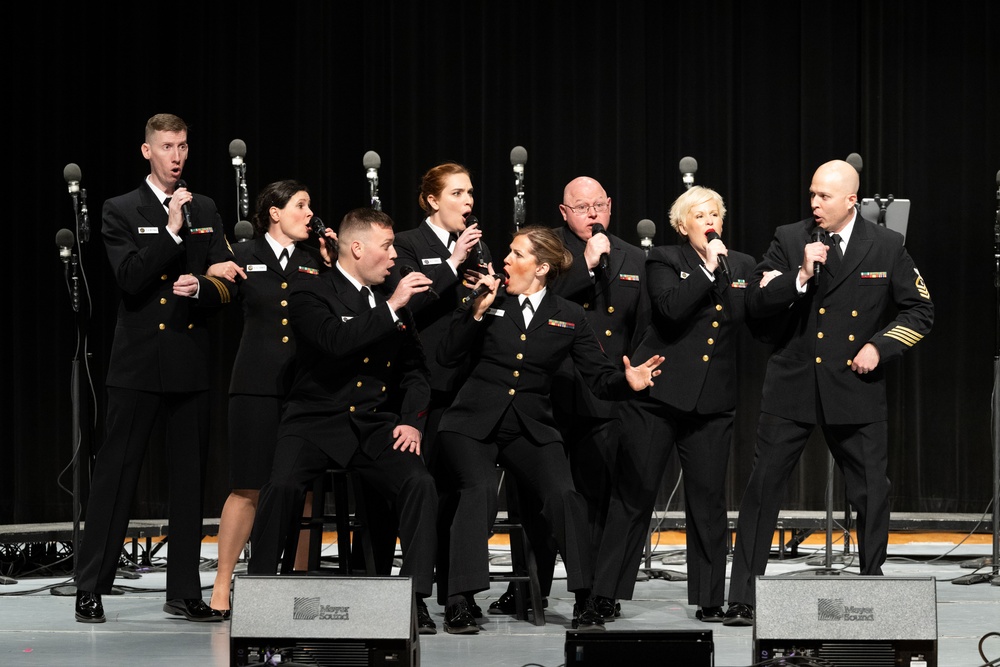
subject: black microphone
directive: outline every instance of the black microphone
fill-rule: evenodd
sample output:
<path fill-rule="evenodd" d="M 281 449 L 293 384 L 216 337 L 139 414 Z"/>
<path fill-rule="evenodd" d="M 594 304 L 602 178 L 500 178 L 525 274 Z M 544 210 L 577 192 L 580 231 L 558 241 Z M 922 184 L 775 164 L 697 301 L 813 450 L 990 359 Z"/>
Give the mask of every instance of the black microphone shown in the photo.
<path fill-rule="evenodd" d="M 324 223 L 319 217 L 314 215 L 310 220 L 309 225 L 313 232 L 317 234 L 317 236 L 321 237 L 325 237 L 327 229 Z"/>
<path fill-rule="evenodd" d="M 182 204 L 182 212 L 185 224 L 188 228 L 192 227 L 190 207 L 189 203 Z M 178 179 L 176 186 L 178 188 L 187 188 L 186 182 L 182 179 Z"/>
<path fill-rule="evenodd" d="M 367 178 L 369 183 L 371 206 L 376 210 L 381 210 L 381 203 L 378 194 L 378 169 L 381 164 L 381 159 L 377 152 L 369 149 L 363 157 L 363 165 L 367 171 Z"/>
<path fill-rule="evenodd" d="M 599 260 L 599 267 L 602 272 L 606 272 L 608 267 L 608 253 L 602 253 Z M 600 223 L 595 223 L 591 225 L 592 235 L 603 234 L 607 235 L 604 226 Z"/>
<path fill-rule="evenodd" d="M 823 242 L 824 230 L 819 225 L 811 232 L 811 242 Z M 814 274 L 814 278 L 818 284 L 819 277 L 821 272 L 822 263 L 816 261 L 813 266 Z"/>
<path fill-rule="evenodd" d="M 464 304 L 477 298 L 483 294 L 489 291 L 489 287 L 485 283 L 481 283 L 472 290 L 467 296 L 462 299 L 461 303 Z M 503 281 L 506 277 L 506 274 L 502 273 L 492 274 L 492 278 Z"/>
<path fill-rule="evenodd" d="M 68 191 L 73 197 L 75 202 L 80 189 L 80 182 L 82 179 L 81 168 L 75 163 L 70 163 L 65 166 L 63 173 L 63 176 L 68 185 Z"/>
<path fill-rule="evenodd" d="M 641 219 L 637 225 L 637 232 L 641 239 L 641 246 L 645 251 L 647 255 L 649 251 L 653 246 L 653 242 L 652 240 L 655 235 L 655 224 L 650 219 Z"/>
<path fill-rule="evenodd" d="M 679 161 L 679 169 L 682 176 L 682 180 L 686 188 L 689 189 L 694 185 L 694 175 L 697 171 L 698 167 L 697 161 L 694 157 L 686 156 Z"/>
<path fill-rule="evenodd" d="M 482 236 L 477 243 L 477 266 L 481 269 L 486 269 L 487 265 L 485 259 L 485 249 L 482 240 Z M 465 220 L 466 228 L 474 224 L 479 225 L 478 217 L 470 214 Z"/>
<path fill-rule="evenodd" d="M 415 271 L 414 267 L 407 265 L 403 265 L 400 269 L 400 276 L 404 277 Z M 427 293 L 432 297 L 436 299 L 440 297 L 432 287 L 428 287 Z"/>
<path fill-rule="evenodd" d="M 717 258 L 727 282 L 728 283 L 732 282 L 730 269 L 727 255 L 719 254 Z M 721 239 L 720 235 L 713 229 L 709 229 L 706 233 L 706 238 L 709 242 L 717 239 Z"/>
<path fill-rule="evenodd" d="M 245 142 L 240 139 L 233 139 L 229 145 L 229 153 L 238 178 L 239 202 L 242 220 L 249 216 L 249 200 L 245 175 L 246 164 L 244 160 L 247 148 Z"/>
<path fill-rule="evenodd" d="M 74 235 L 69 229 L 63 228 L 57 232 L 55 239 L 56 244 L 59 248 L 59 256 L 63 263 L 68 266 L 70 260 L 72 256 L 72 247 L 74 244 Z"/>
<path fill-rule="evenodd" d="M 241 243 L 245 242 L 253 238 L 254 232 L 252 224 L 246 220 L 239 220 L 234 227 L 234 234 L 238 242 Z"/>

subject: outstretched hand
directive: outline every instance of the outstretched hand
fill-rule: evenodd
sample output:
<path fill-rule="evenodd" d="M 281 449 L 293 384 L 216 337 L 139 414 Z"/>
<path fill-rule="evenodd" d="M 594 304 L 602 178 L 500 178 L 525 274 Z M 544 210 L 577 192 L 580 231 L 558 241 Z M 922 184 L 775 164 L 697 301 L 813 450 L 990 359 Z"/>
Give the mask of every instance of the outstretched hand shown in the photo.
<path fill-rule="evenodd" d="M 624 370 L 627 380 L 631 388 L 637 392 L 654 385 L 652 378 L 657 376 L 662 372 L 657 368 L 666 358 L 659 355 L 654 355 L 641 365 L 633 367 L 630 362 L 628 356 L 623 356 Z"/>

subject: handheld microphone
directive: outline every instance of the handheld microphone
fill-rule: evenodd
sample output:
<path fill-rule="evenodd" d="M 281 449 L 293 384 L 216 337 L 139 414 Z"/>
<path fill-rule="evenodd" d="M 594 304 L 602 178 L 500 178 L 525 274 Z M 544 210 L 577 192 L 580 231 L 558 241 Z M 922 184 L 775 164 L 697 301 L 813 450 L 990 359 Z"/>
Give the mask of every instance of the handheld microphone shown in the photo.
<path fill-rule="evenodd" d="M 59 256 L 63 263 L 68 266 L 70 260 L 72 256 L 72 247 L 74 244 L 74 235 L 69 229 L 63 228 L 57 232 L 55 239 L 56 244 L 59 248 Z"/>
<path fill-rule="evenodd" d="M 247 148 L 245 142 L 240 139 L 233 139 L 229 145 L 229 154 L 236 172 L 238 181 L 238 196 L 241 215 L 241 220 L 247 218 L 249 214 L 249 200 L 245 175 L 246 165 L 244 160 Z"/>
<path fill-rule="evenodd" d="M 722 254 L 717 255 L 719 264 L 728 283 L 732 282 L 730 269 L 727 256 Z M 713 229 L 709 229 L 706 233 L 706 238 L 709 242 L 717 239 L 721 239 L 720 235 Z"/>
<path fill-rule="evenodd" d="M 526 213 L 524 195 L 524 166 L 527 160 L 527 150 L 522 146 L 515 146 L 510 153 L 510 160 L 513 168 L 515 183 L 515 193 L 514 198 L 513 213 L 515 229 L 519 229 L 524 225 Z"/>
<path fill-rule="evenodd" d="M 645 251 L 647 255 L 653 246 L 653 238 L 655 235 L 655 224 L 650 219 L 641 219 L 637 225 L 637 232 L 641 240 L 641 246 Z"/>
<path fill-rule="evenodd" d="M 415 270 L 413 266 L 407 265 L 403 265 L 400 269 L 400 276 L 404 277 L 414 272 Z M 427 293 L 436 300 L 439 296 L 436 292 L 432 287 L 428 287 Z"/>
<path fill-rule="evenodd" d="M 252 239 L 254 232 L 252 224 L 246 220 L 241 220 L 236 223 L 234 230 L 234 234 L 237 240 L 237 242 L 242 243 Z"/>
<path fill-rule="evenodd" d="M 190 203 L 186 203 L 182 205 L 182 212 L 185 223 L 188 228 L 192 227 L 190 207 Z M 178 188 L 187 188 L 186 182 L 182 179 L 178 179 L 176 186 Z"/>
<path fill-rule="evenodd" d="M 477 258 L 477 266 L 482 269 L 486 269 L 485 252 L 481 236 L 476 246 Z M 466 227 L 467 227 L 473 224 L 479 225 L 479 221 L 476 216 L 470 214 L 465 220 Z"/>
<path fill-rule="evenodd" d="M 824 229 L 818 226 L 811 232 L 811 242 L 823 242 Z M 821 273 L 822 263 L 816 261 L 813 266 L 814 278 L 817 284 L 818 284 L 820 273 Z"/>
<path fill-rule="evenodd" d="M 694 185 L 694 175 L 697 171 L 698 167 L 697 161 L 694 157 L 686 156 L 679 161 L 679 170 L 682 175 L 682 180 L 686 188 L 689 189 Z"/>
<path fill-rule="evenodd" d="M 608 267 L 608 253 L 602 253 L 599 259 L 599 267 L 602 272 L 606 272 Z M 604 226 L 600 223 L 595 223 L 591 225 L 592 235 L 603 234 L 607 235 Z"/>
<path fill-rule="evenodd" d="M 317 234 L 317 236 L 321 237 L 325 237 L 327 229 L 324 223 L 319 217 L 314 215 L 310 220 L 309 225 L 313 232 Z"/>
<path fill-rule="evenodd" d="M 377 152 L 370 150 L 363 155 L 363 165 L 367 171 L 367 179 L 369 183 L 371 207 L 377 210 L 381 210 L 381 203 L 378 194 L 378 169 L 381 164 L 381 159 Z"/>
<path fill-rule="evenodd" d="M 483 294 L 489 292 L 489 287 L 484 283 L 482 283 L 477 286 L 466 296 L 460 302 L 464 304 L 477 298 Z M 503 281 L 506 278 L 506 274 L 502 273 L 492 274 L 492 278 Z"/>

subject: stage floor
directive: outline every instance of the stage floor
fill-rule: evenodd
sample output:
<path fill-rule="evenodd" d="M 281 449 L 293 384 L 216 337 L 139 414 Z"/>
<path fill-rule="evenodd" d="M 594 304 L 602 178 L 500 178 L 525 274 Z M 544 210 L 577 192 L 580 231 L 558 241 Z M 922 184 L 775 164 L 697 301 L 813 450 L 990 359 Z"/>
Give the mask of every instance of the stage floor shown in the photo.
<path fill-rule="evenodd" d="M 99 667 L 115 665 L 227 667 L 229 663 L 229 623 L 197 624 L 162 613 L 165 574 L 154 569 L 135 579 L 118 579 L 116 583 L 125 593 L 103 597 L 108 623 L 93 625 L 75 623 L 72 598 L 50 594 L 50 588 L 65 580 L 22 576 L 15 584 L 0 586 L 0 656 L 4 665 Z M 956 586 L 951 580 L 975 572 L 964 565 L 992 555 L 990 536 L 975 536 L 977 544 L 937 541 L 914 541 L 922 537 L 910 535 L 905 539 L 893 538 L 885 575 L 936 578 L 939 667 L 968 667 L 1000 661 L 1000 636 L 990 636 L 979 644 L 988 633 L 1000 633 L 1000 587 L 986 583 Z M 443 632 L 443 609 L 429 599 L 430 612 L 440 628 L 436 636 L 420 636 L 421 665 L 439 667 L 478 665 L 554 667 L 565 664 L 564 647 L 572 616 L 572 600 L 561 577 L 554 585 L 545 627 L 503 616 L 486 616 L 479 636 L 452 636 Z M 696 621 L 694 608 L 686 605 L 686 582 L 654 577 L 637 583 L 634 600 L 623 602 L 623 617 L 608 625 L 608 630 L 713 630 L 715 666 L 736 667 L 752 665 L 753 628 L 732 628 Z M 823 564 L 822 545 L 804 544 L 797 560 L 771 560 L 767 575 L 815 569 L 807 560 Z M 684 548 L 663 537 L 652 561 L 652 568 L 684 573 Z M 214 576 L 215 544 L 207 540 L 203 546 L 203 581 L 207 601 Z M 499 583 L 476 598 L 484 610 L 507 586 Z M 169 545 L 155 556 L 154 565 L 168 555 Z M 497 559 L 505 559 L 504 545 L 495 547 Z M 333 555 L 336 547 L 328 547 L 326 553 Z M 820 556 L 808 556 L 819 548 Z"/>

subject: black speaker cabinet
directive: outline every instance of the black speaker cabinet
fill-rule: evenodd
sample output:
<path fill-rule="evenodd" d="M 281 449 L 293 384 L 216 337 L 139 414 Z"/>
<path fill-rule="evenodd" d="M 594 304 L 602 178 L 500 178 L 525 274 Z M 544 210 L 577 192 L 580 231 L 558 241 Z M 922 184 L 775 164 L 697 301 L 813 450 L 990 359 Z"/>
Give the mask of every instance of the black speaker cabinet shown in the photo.
<path fill-rule="evenodd" d="M 937 649 L 936 581 L 931 577 L 903 578 L 899 577 L 842 575 L 763 576 L 756 579 L 756 600 L 753 663 L 795 656 L 819 658 L 836 667 L 937 667 Z"/>
<path fill-rule="evenodd" d="M 412 582 L 408 577 L 270 576 L 240 575 L 234 581 L 230 639 L 230 667 L 264 664 L 273 654 L 281 654 L 283 662 L 331 667 L 347 664 L 371 667 L 417 667 L 419 663 L 419 646 Z"/>
<path fill-rule="evenodd" d="M 658 665 L 684 667 L 714 667 L 714 645 L 711 631 L 637 630 L 610 630 L 602 632 L 567 631 L 565 647 L 565 667 L 605 667 L 609 665 Z"/>

